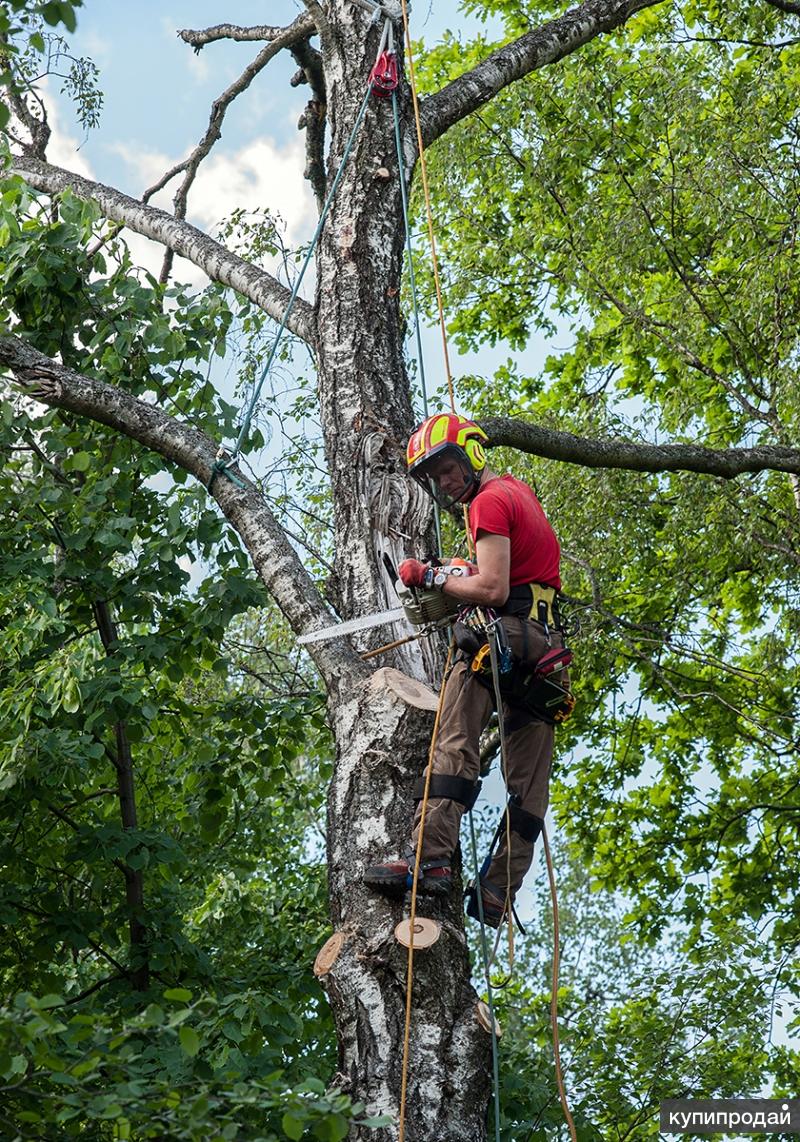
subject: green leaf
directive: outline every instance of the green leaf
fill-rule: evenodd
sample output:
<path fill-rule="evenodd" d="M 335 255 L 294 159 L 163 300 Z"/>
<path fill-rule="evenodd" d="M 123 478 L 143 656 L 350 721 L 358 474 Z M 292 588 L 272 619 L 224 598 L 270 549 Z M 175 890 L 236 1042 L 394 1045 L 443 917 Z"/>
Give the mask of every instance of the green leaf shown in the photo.
<path fill-rule="evenodd" d="M 200 1048 L 200 1039 L 196 1031 L 188 1026 L 184 1025 L 179 1028 L 179 1038 L 181 1046 L 184 1052 L 191 1057 L 196 1056 Z"/>
<path fill-rule="evenodd" d="M 281 1122 L 282 1128 L 287 1137 L 297 1142 L 302 1138 L 305 1122 L 294 1111 L 288 1111 L 284 1113 Z"/>
<path fill-rule="evenodd" d="M 92 459 L 89 453 L 85 451 L 79 451 L 71 456 L 65 463 L 65 467 L 75 471 L 84 472 L 88 470 L 92 463 Z"/>

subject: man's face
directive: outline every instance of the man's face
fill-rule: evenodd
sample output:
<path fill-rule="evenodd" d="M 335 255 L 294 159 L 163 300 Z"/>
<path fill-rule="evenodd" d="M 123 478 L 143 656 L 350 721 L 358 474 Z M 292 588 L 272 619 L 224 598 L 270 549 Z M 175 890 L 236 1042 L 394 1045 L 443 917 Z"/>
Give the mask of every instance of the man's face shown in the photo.
<path fill-rule="evenodd" d="M 462 463 L 457 458 L 450 456 L 445 456 L 430 463 L 430 476 L 436 483 L 445 497 L 455 502 L 468 492 L 470 484 Z"/>

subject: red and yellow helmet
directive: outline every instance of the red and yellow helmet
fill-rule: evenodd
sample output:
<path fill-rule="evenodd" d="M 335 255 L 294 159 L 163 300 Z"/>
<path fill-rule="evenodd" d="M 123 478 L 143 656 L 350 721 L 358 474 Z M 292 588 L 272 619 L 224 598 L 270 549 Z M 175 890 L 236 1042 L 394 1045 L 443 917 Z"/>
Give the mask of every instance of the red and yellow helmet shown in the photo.
<path fill-rule="evenodd" d="M 407 446 L 407 461 L 409 474 L 442 506 L 447 508 L 458 502 L 466 502 L 477 492 L 486 463 L 484 443 L 489 441 L 487 435 L 475 422 L 453 413 L 440 413 L 428 418 L 412 433 Z"/>

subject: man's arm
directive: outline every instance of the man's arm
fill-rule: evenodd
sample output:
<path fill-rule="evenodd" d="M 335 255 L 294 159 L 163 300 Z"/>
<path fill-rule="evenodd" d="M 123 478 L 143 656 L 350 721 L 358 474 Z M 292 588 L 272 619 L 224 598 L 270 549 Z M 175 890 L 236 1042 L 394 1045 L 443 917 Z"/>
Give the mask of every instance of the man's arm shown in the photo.
<path fill-rule="evenodd" d="M 510 589 L 510 538 L 500 535 L 479 531 L 476 543 L 476 560 L 479 572 L 468 577 L 448 576 L 443 588 L 444 593 L 466 603 L 475 603 L 490 606 L 500 606 L 506 602 Z"/>

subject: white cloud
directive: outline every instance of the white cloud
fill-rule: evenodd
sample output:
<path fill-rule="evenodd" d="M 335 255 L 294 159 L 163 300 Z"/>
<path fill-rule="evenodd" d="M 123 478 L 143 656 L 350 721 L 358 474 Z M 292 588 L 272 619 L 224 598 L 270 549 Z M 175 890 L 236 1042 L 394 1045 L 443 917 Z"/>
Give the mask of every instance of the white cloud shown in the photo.
<path fill-rule="evenodd" d="M 44 80 L 38 87 L 39 92 L 43 97 L 46 109 L 48 122 L 51 129 L 51 135 L 47 147 L 48 162 L 89 178 L 94 178 L 91 166 L 80 150 L 83 141 L 64 127 L 59 106 L 48 89 L 48 81 Z"/>
<path fill-rule="evenodd" d="M 189 194 L 188 220 L 212 234 L 223 219 L 238 207 L 250 210 L 264 207 L 279 215 L 283 223 L 282 237 L 289 246 L 296 246 L 310 237 L 316 222 L 316 210 L 310 186 L 303 177 L 304 149 L 300 140 L 280 148 L 271 138 L 260 138 L 232 154 L 213 154 L 202 164 Z M 117 143 L 113 149 L 128 165 L 135 177 L 137 188 L 129 193 L 138 194 L 158 180 L 177 160 L 161 152 Z M 162 261 L 159 249 L 145 239 L 129 235 L 129 243 L 136 260 L 156 274 Z M 188 263 L 179 260 L 176 272 L 178 279 L 200 285 L 205 279 L 202 273 Z M 171 212 L 173 195 L 179 183 L 180 175 L 150 201 Z M 275 265 L 266 267 L 274 272 L 278 269 L 277 259 Z"/>
<path fill-rule="evenodd" d="M 294 245 L 306 238 L 314 224 L 315 209 L 309 185 L 303 176 L 305 157 L 301 141 L 279 148 L 271 139 L 262 138 L 251 143 L 233 156 L 212 155 L 202 167 L 190 197 L 191 214 L 209 226 L 214 226 L 235 206 L 251 209 L 265 207 L 273 213 L 277 212 L 286 224 L 286 240 Z"/>

